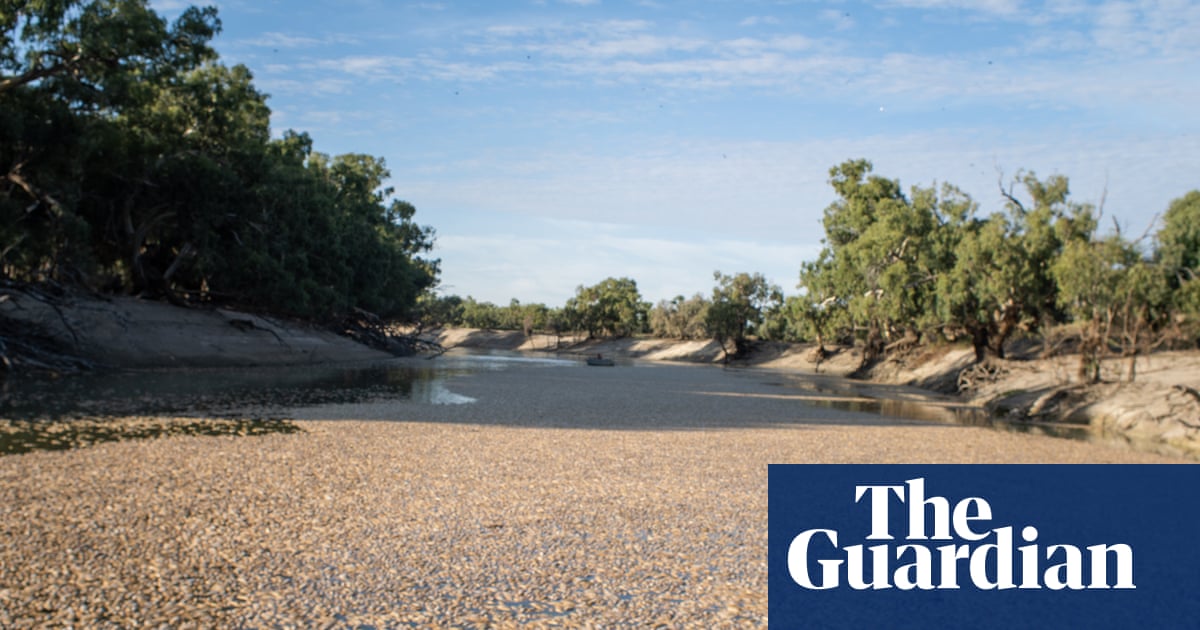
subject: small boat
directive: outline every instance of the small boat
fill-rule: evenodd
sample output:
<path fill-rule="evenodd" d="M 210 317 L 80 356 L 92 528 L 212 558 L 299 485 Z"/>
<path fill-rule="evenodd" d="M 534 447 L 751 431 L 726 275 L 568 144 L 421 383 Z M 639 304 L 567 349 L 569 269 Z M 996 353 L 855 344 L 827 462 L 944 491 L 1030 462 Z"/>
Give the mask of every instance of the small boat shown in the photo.
<path fill-rule="evenodd" d="M 597 356 L 587 358 L 586 361 L 588 366 L 614 366 L 615 364 L 614 360 L 610 358 L 606 358 L 599 354 L 595 355 Z"/>

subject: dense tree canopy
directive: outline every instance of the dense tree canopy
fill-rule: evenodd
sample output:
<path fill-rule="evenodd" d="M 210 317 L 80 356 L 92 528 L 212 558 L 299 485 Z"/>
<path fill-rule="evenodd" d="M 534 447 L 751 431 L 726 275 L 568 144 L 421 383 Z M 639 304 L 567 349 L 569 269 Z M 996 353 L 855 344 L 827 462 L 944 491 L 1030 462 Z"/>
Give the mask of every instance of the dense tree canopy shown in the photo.
<path fill-rule="evenodd" d="M 780 288 L 770 284 L 762 274 L 744 272 L 733 275 L 726 275 L 716 270 L 713 277 L 717 284 L 713 292 L 713 298 L 705 316 L 705 324 L 710 336 L 722 344 L 732 343 L 736 352 L 742 351 L 746 338 L 757 333 L 768 312 L 776 310 L 782 305 L 783 297 Z"/>
<path fill-rule="evenodd" d="M 615 279 L 610 277 L 592 286 L 579 286 L 574 297 L 569 299 L 564 308 L 564 315 L 571 329 L 586 332 L 590 338 L 602 335 L 627 336 L 640 333 L 647 329 L 650 304 L 643 301 L 635 280 L 628 278 Z"/>
<path fill-rule="evenodd" d="M 438 261 L 422 258 L 432 248 L 432 229 L 415 224 L 413 206 L 393 199 L 384 160 L 363 155 L 327 156 L 314 151 L 308 135 L 289 131 L 272 140 L 266 96 L 255 88 L 248 68 L 222 66 L 208 43 L 221 28 L 214 8 L 189 8 L 169 25 L 141 0 L 7 2 L 0 19 L 0 276 L 18 280 L 68 280 L 97 288 L 184 301 L 229 301 L 295 315 L 323 317 L 364 309 L 389 317 L 405 315 L 438 276 Z"/>
<path fill-rule="evenodd" d="M 1067 177 L 1057 175 L 1041 180 L 1033 173 L 1019 173 L 1010 187 L 1000 189 L 1005 209 L 981 218 L 976 202 L 949 185 L 938 192 L 917 187 L 906 197 L 897 182 L 872 175 L 870 162 L 857 159 L 831 169 L 831 183 L 840 198 L 825 211 L 826 238 L 819 259 L 804 264 L 799 278 L 804 300 L 784 310 L 820 343 L 830 336 L 863 339 L 868 360 L 882 352 L 887 344 L 934 335 L 951 339 L 965 336 L 972 340 L 979 360 L 990 354 L 1004 356 L 1005 343 L 1018 331 L 1035 332 L 1050 324 L 1075 323 L 1084 364 L 1080 373 L 1097 379 L 1099 359 L 1112 350 L 1131 357 L 1148 347 L 1195 338 L 1200 299 L 1195 279 L 1200 250 L 1200 192 L 1193 192 L 1171 204 L 1157 237 L 1158 249 L 1150 254 L 1118 233 L 1098 237 L 1095 207 L 1071 200 Z"/>
<path fill-rule="evenodd" d="M 1178 311 L 1196 316 L 1200 314 L 1200 282 L 1195 281 L 1200 278 L 1200 189 L 1189 193 L 1171 203 L 1165 214 L 1162 227 L 1157 234 L 1158 249 L 1155 256 L 1169 277 L 1169 285 L 1173 291 L 1172 302 Z"/>
<path fill-rule="evenodd" d="M 702 339 L 709 337 L 706 325 L 707 315 L 711 302 L 699 293 L 689 298 L 685 298 L 681 295 L 669 300 L 661 300 L 649 313 L 649 322 L 652 334 L 657 337 L 685 340 Z"/>

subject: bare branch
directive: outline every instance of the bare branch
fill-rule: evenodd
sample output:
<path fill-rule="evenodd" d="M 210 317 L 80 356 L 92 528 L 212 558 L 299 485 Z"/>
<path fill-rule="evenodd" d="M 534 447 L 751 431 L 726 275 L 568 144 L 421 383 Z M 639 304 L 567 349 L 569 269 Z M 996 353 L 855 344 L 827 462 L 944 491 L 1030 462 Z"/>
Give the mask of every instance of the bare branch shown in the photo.
<path fill-rule="evenodd" d="M 1161 216 L 1161 213 L 1156 213 L 1152 218 L 1142 235 L 1137 239 L 1132 242 L 1138 243 L 1148 238 L 1155 226 L 1158 222 Z"/>
<path fill-rule="evenodd" d="M 1023 215 L 1027 212 L 1023 204 L 1014 195 L 1012 191 L 1013 183 L 1010 183 L 1008 190 L 1004 188 L 1003 172 L 998 169 L 998 186 L 1001 195 L 1016 207 L 1019 212 Z"/>

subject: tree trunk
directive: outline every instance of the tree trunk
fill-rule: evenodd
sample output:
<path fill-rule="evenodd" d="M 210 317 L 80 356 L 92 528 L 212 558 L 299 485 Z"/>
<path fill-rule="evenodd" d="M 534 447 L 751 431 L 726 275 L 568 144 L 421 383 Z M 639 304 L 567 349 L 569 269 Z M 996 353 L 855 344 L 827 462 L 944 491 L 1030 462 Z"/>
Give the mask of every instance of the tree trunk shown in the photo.
<path fill-rule="evenodd" d="M 977 325 L 970 328 L 975 355 L 975 363 L 982 363 L 986 358 L 990 346 L 989 341 L 989 335 L 987 327 L 983 325 Z"/>
<path fill-rule="evenodd" d="M 1082 382 L 1091 383 L 1097 383 L 1100 379 L 1100 347 L 1104 342 L 1100 338 L 1100 326 L 1098 321 L 1093 318 L 1090 323 L 1088 328 L 1083 334 L 1080 346 L 1080 360 L 1078 370 L 1078 377 Z"/>

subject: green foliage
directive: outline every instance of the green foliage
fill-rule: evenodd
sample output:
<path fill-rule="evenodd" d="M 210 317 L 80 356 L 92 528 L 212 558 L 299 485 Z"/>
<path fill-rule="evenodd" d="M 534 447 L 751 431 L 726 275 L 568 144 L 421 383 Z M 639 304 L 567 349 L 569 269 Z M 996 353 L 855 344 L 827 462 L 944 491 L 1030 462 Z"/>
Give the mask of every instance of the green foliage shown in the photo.
<path fill-rule="evenodd" d="M 1200 268 L 1200 190 L 1193 190 L 1170 204 L 1163 218 L 1163 225 L 1157 235 L 1159 257 L 1162 263 L 1170 267 L 1177 280 L 1177 285 L 1183 281 L 1193 279 Z"/>
<path fill-rule="evenodd" d="M 951 330 L 962 328 L 971 336 L 979 359 L 988 351 L 1004 357 L 1004 343 L 1019 329 L 1034 331 L 1047 322 L 1062 321 L 1062 314 L 1056 304 L 1058 290 L 1050 268 L 1069 244 L 1090 240 L 1096 225 L 1092 206 L 1069 201 L 1068 179 L 1057 175 L 1041 181 L 1033 173 L 1019 174 L 1015 180 L 1023 185 L 1032 203 L 1020 201 L 1011 190 L 1004 192 L 1007 212 L 994 214 L 986 219 L 964 222 L 955 250 L 955 263 L 939 277 L 937 312 Z"/>
<path fill-rule="evenodd" d="M 826 244 L 818 259 L 802 266 L 800 284 L 807 302 L 789 309 L 822 344 L 829 333 L 842 338 L 850 333 L 866 342 L 866 361 L 879 356 L 887 343 L 918 339 L 933 331 L 952 338 L 965 334 L 972 339 L 979 359 L 990 351 L 1002 357 L 1006 340 L 1018 329 L 1034 331 L 1045 322 L 1060 321 L 1062 314 L 1056 303 L 1058 290 L 1049 268 L 1070 242 L 1088 242 L 1096 226 L 1091 205 L 1070 202 L 1067 178 L 1057 175 L 1041 181 L 1032 173 L 1019 174 L 1014 183 L 1024 187 L 1024 202 L 1010 190 L 1003 191 L 1007 211 L 978 219 L 976 203 L 955 187 L 913 188 L 910 196 L 903 195 L 899 183 L 873 175 L 869 161 L 850 161 L 831 169 L 831 183 L 840 198 L 825 211 Z"/>
<path fill-rule="evenodd" d="M 717 283 L 705 319 L 705 326 L 710 336 L 725 346 L 726 342 L 733 342 L 736 352 L 742 352 L 744 341 L 751 335 L 756 334 L 766 315 L 781 307 L 783 300 L 782 292 L 777 286 L 769 284 L 761 273 L 740 273 L 733 275 L 727 275 L 715 270 L 714 279 Z"/>
<path fill-rule="evenodd" d="M 952 339 L 964 334 L 972 340 L 979 360 L 990 352 L 1003 357 L 1005 343 L 1018 329 L 1033 332 L 1048 324 L 1074 322 L 1079 333 L 1082 378 L 1096 380 L 1105 355 L 1114 351 L 1129 358 L 1129 375 L 1132 379 L 1137 354 L 1180 338 L 1195 340 L 1200 331 L 1200 190 L 1172 202 L 1157 237 L 1158 249 L 1149 256 L 1118 233 L 1097 239 L 1094 207 L 1071 200 L 1067 178 L 1057 175 L 1042 180 L 1032 173 L 1019 173 L 1008 190 L 1002 189 L 1005 210 L 980 218 L 974 201 L 953 187 L 944 186 L 939 194 L 932 189 L 914 188 L 910 198 L 904 196 L 898 183 L 871 174 L 871 163 L 858 159 L 831 169 L 831 183 L 840 198 L 825 211 L 826 244 L 817 260 L 803 264 L 800 276 L 803 297 L 790 299 L 783 310 L 792 334 L 815 339 L 822 346 L 828 338 L 855 336 L 866 341 L 867 361 L 902 331 L 908 340 L 933 331 Z"/>
<path fill-rule="evenodd" d="M 690 298 L 685 298 L 681 295 L 669 301 L 663 300 L 650 310 L 649 317 L 650 332 L 656 337 L 685 340 L 702 339 L 708 337 L 705 322 L 710 302 L 702 295 L 698 293 Z"/>
<path fill-rule="evenodd" d="M 1200 276 L 1200 190 L 1192 191 L 1171 203 L 1163 219 L 1163 225 L 1157 235 L 1159 261 L 1167 267 L 1172 277 L 1172 287 L 1177 288 L 1193 285 L 1195 280 Z M 1190 305 L 1186 310 L 1193 314 L 1200 313 Z"/>
<path fill-rule="evenodd" d="M 1052 264 L 1052 273 L 1058 285 L 1060 303 L 1080 326 L 1080 356 L 1079 377 L 1094 382 L 1100 379 L 1100 365 L 1112 345 L 1120 347 L 1123 355 L 1133 357 L 1150 343 L 1150 333 L 1164 323 L 1169 310 L 1170 290 L 1167 269 L 1144 259 L 1133 245 L 1117 235 L 1090 242 L 1073 240 Z"/>
<path fill-rule="evenodd" d="M 558 333 L 563 330 L 560 312 L 549 308 L 543 304 L 522 304 L 514 298 L 508 306 L 498 306 L 490 302 L 479 302 L 468 296 L 465 300 L 456 295 L 438 296 L 427 293 L 419 298 L 416 319 L 423 326 L 458 326 L 494 330 L 522 330 L 527 336 L 540 331 Z"/>
<path fill-rule="evenodd" d="M 607 335 L 622 337 L 647 331 L 650 304 L 643 301 L 635 281 L 629 278 L 608 278 L 591 287 L 579 286 L 574 297 L 569 299 L 564 308 L 564 317 L 570 329 L 587 333 L 588 337 Z"/>
<path fill-rule="evenodd" d="M 215 9 L 188 9 L 170 26 L 140 0 L 9 2 L 0 18 L 0 173 L 0 275 L 21 280 L 72 280 L 96 287 L 182 301 L 225 300 L 299 316 L 327 317 L 362 308 L 386 317 L 406 316 L 420 295 L 437 281 L 438 263 L 422 257 L 432 248 L 433 231 L 414 222 L 414 207 L 391 198 L 393 191 L 383 186 L 389 175 L 383 160 L 363 155 L 326 156 L 313 152 L 309 136 L 288 131 L 281 140 L 270 140 L 269 110 L 248 69 L 220 65 L 208 42 L 220 28 Z"/>
<path fill-rule="evenodd" d="M 1156 236 L 1157 244 L 1156 259 L 1163 267 L 1168 277 L 1171 290 L 1171 305 L 1177 321 L 1173 322 L 1180 330 L 1182 336 L 1200 344 L 1200 190 L 1193 190 L 1170 204 L 1163 218 L 1163 224 Z"/>
<path fill-rule="evenodd" d="M 770 338 L 790 342 L 815 341 L 821 349 L 829 339 L 830 329 L 830 317 L 834 310 L 825 305 L 810 302 L 807 296 L 787 296 L 781 308 L 776 311 L 775 320 L 779 322 L 771 324 L 773 331 Z"/>
<path fill-rule="evenodd" d="M 932 189 L 913 188 L 911 201 L 903 193 L 898 182 L 873 175 L 870 161 L 849 161 L 831 169 L 831 183 L 840 198 L 825 210 L 826 244 L 816 261 L 803 265 L 800 285 L 810 303 L 792 307 L 793 314 L 803 319 L 822 343 L 828 331 L 848 331 L 865 334 L 869 357 L 878 354 L 886 341 L 902 334 L 915 335 L 934 322 L 936 278 L 952 260 L 958 236 L 958 228 L 974 210 L 974 203 L 953 187 L 944 187 L 940 195 Z"/>

